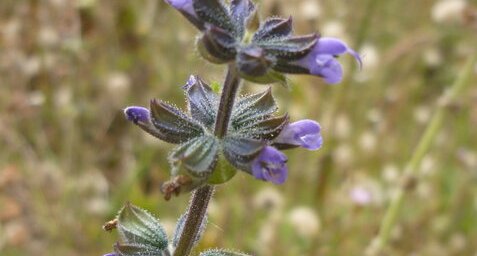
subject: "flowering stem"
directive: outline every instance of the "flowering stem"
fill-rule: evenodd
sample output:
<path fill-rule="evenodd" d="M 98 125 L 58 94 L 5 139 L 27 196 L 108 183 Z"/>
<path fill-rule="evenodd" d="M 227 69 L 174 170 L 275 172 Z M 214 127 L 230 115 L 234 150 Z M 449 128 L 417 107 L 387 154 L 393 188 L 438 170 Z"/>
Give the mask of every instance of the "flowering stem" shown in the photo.
<path fill-rule="evenodd" d="M 470 79 L 472 75 L 474 66 L 477 59 L 477 54 L 470 58 L 470 59 L 461 73 L 449 90 L 445 93 L 439 101 L 435 112 L 410 160 L 406 166 L 402 178 L 402 182 L 392 200 L 385 214 L 378 234 L 367 249 L 367 254 L 372 256 L 377 255 L 384 249 L 389 239 L 390 234 L 397 221 L 398 215 L 403 204 L 404 196 L 414 179 L 421 161 L 429 150 L 443 123 L 449 106 L 470 83 Z"/>
<path fill-rule="evenodd" d="M 209 185 L 205 185 L 194 191 L 188 209 L 187 217 L 182 234 L 173 255 L 176 256 L 185 256 L 189 255 L 192 249 L 195 238 L 200 230 L 200 227 L 203 219 L 206 215 L 207 208 L 214 191 L 214 186 Z M 230 65 L 226 76 L 221 95 L 214 132 L 217 137 L 221 138 L 225 136 L 226 134 L 234 102 L 240 83 L 240 79 L 237 74 L 234 66 Z"/>

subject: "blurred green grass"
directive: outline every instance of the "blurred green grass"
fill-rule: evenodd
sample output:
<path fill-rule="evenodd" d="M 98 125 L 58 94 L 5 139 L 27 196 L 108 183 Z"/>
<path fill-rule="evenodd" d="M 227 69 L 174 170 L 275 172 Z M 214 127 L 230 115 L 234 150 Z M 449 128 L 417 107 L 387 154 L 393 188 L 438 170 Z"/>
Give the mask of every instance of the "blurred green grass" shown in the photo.
<path fill-rule="evenodd" d="M 184 98 L 180 87 L 191 73 L 198 74 L 210 82 L 223 80 L 223 67 L 202 62 L 194 49 L 195 31 L 179 14 L 160 0 L 122 1 L 24 1 L 4 0 L 0 5 L 0 255 L 100 255 L 109 251 L 117 236 L 102 231 L 101 225 L 112 217 L 122 204 L 128 200 L 154 213 L 170 227 L 186 207 L 189 196 L 183 195 L 168 202 L 162 199 L 158 186 L 169 177 L 166 157 L 171 146 L 152 139 L 121 118 L 122 108 L 129 105 L 147 105 L 150 99 L 156 97 L 184 106 Z M 377 231 L 388 201 L 399 184 L 398 176 L 417 143 L 439 97 L 452 82 L 477 44 L 477 2 L 469 1 L 462 12 L 452 13 L 450 6 L 444 19 L 436 10 L 438 1 L 342 1 L 261 1 L 263 18 L 271 14 L 284 16 L 293 15 L 297 34 L 319 31 L 325 36 L 341 36 L 363 55 L 364 68 L 356 71 L 350 59 L 342 59 L 349 77 L 339 86 L 327 86 L 318 78 L 293 75 L 291 90 L 276 85 L 272 87 L 283 112 L 289 111 L 293 119 L 310 118 L 321 122 L 325 140 L 324 148 L 317 152 L 288 151 L 290 175 L 286 185 L 278 186 L 257 181 L 244 174 L 239 174 L 230 182 L 218 188 L 210 210 L 210 223 L 200 247 L 228 247 L 259 255 L 361 255 Z M 415 187 L 405 199 L 405 206 L 385 255 L 475 255 L 477 251 L 477 138 L 474 127 L 477 123 L 477 73 L 471 88 L 451 109 L 452 113 L 422 164 Z M 244 91 L 264 89 L 263 85 L 245 84 Z"/>

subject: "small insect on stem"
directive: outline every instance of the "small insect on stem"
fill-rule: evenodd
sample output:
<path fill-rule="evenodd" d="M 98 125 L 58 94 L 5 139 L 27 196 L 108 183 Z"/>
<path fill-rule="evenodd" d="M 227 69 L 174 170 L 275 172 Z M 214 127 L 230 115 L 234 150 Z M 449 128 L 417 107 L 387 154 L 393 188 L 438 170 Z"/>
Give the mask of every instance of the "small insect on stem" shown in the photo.
<path fill-rule="evenodd" d="M 109 232 L 112 231 L 112 230 L 117 228 L 118 221 L 117 217 L 116 219 L 114 219 L 105 223 L 102 227 L 103 229 L 104 230 Z"/>

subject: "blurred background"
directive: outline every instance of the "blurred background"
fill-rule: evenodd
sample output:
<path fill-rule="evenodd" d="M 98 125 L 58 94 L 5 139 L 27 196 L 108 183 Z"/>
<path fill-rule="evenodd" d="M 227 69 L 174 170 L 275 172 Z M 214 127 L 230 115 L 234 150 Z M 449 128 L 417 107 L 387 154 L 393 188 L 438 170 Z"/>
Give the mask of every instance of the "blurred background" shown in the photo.
<path fill-rule="evenodd" d="M 168 152 L 172 147 L 149 136 L 123 119 L 122 108 L 131 105 L 148 105 L 149 100 L 157 97 L 184 107 L 184 96 L 181 87 L 191 74 L 199 74 L 208 82 L 222 81 L 225 68 L 202 61 L 194 47 L 196 31 L 181 15 L 160 0 L 115 1 L 111 0 L 1 0 L 0 5 L 0 255 L 101 255 L 110 251 L 118 235 L 101 230 L 103 223 L 113 218 L 122 205 L 128 200 L 158 216 L 170 232 L 189 199 L 187 193 L 166 202 L 159 190 L 161 183 L 169 179 Z M 377 232 L 388 202 L 400 184 L 399 178 L 433 113 L 438 99 L 452 83 L 477 44 L 477 1 L 451 0 L 388 1 L 372 0 L 341 1 L 323 0 L 260 0 L 262 18 L 271 15 L 293 16 L 296 34 L 319 31 L 322 35 L 340 37 L 363 56 L 364 67 L 359 71 L 350 56 L 341 57 L 347 76 L 342 84 L 330 86 L 317 77 L 290 76 L 292 84 L 290 90 L 277 85 L 271 86 L 283 113 L 289 112 L 293 120 L 308 118 L 318 120 L 322 125 L 325 143 L 320 152 L 288 151 L 290 176 L 284 185 L 279 186 L 259 181 L 243 173 L 237 174 L 229 183 L 218 187 L 210 208 L 209 225 L 199 248 L 216 247 L 234 248 L 256 255 L 362 255 Z M 421 164 L 414 184 L 407 195 L 398 223 L 392 231 L 390 246 L 382 255 L 477 255 L 477 78 L 477 67 L 473 68 L 472 86 L 451 107 L 441 130 Z M 245 83 L 243 92 L 262 90 L 267 86 Z"/>

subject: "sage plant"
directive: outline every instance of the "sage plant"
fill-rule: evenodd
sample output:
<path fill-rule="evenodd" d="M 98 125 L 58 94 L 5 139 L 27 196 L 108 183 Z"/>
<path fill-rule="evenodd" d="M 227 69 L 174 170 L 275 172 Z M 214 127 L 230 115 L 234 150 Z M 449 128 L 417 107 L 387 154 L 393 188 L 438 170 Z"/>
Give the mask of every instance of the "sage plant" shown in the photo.
<path fill-rule="evenodd" d="M 194 191 L 187 212 L 179 220 L 173 237 L 168 239 L 159 221 L 147 212 L 129 203 L 121 209 L 116 219 L 105 224 L 104 228 L 108 230 L 117 228 L 121 239 L 114 247 L 114 252 L 106 255 L 167 255 L 182 256 L 189 255 L 205 228 L 207 207 L 215 185 L 228 182 L 238 170 L 250 174 L 253 178 L 278 184 L 285 183 L 288 174 L 287 157 L 282 151 L 299 147 L 309 150 L 318 150 L 322 145 L 321 126 L 314 120 L 302 120 L 291 122 L 288 114 L 276 115 L 277 107 L 270 87 L 256 94 L 239 96 L 238 92 L 242 80 L 263 84 L 288 83 L 285 74 L 307 74 L 317 76 L 332 84 L 340 82 L 343 76 L 342 67 L 335 57 L 347 53 L 351 55 L 361 64 L 360 56 L 339 39 L 322 37 L 317 34 L 297 36 L 292 33 L 292 18 L 282 18 L 274 17 L 259 21 L 256 6 L 249 0 L 231 0 L 228 4 L 220 0 L 165 0 L 200 31 L 196 45 L 204 59 L 216 64 L 226 64 L 228 69 L 220 95 L 197 75 L 192 75 L 182 88 L 186 94 L 187 110 L 183 110 L 158 99 L 152 99 L 148 108 L 137 106 L 127 107 L 124 111 L 126 118 L 146 132 L 162 141 L 177 145 L 168 157 L 171 167 L 171 179 L 163 183 L 162 190 L 166 200 L 181 193 Z M 245 254 L 222 249 L 215 249 L 199 253 L 203 256 L 228 256 Z"/>

